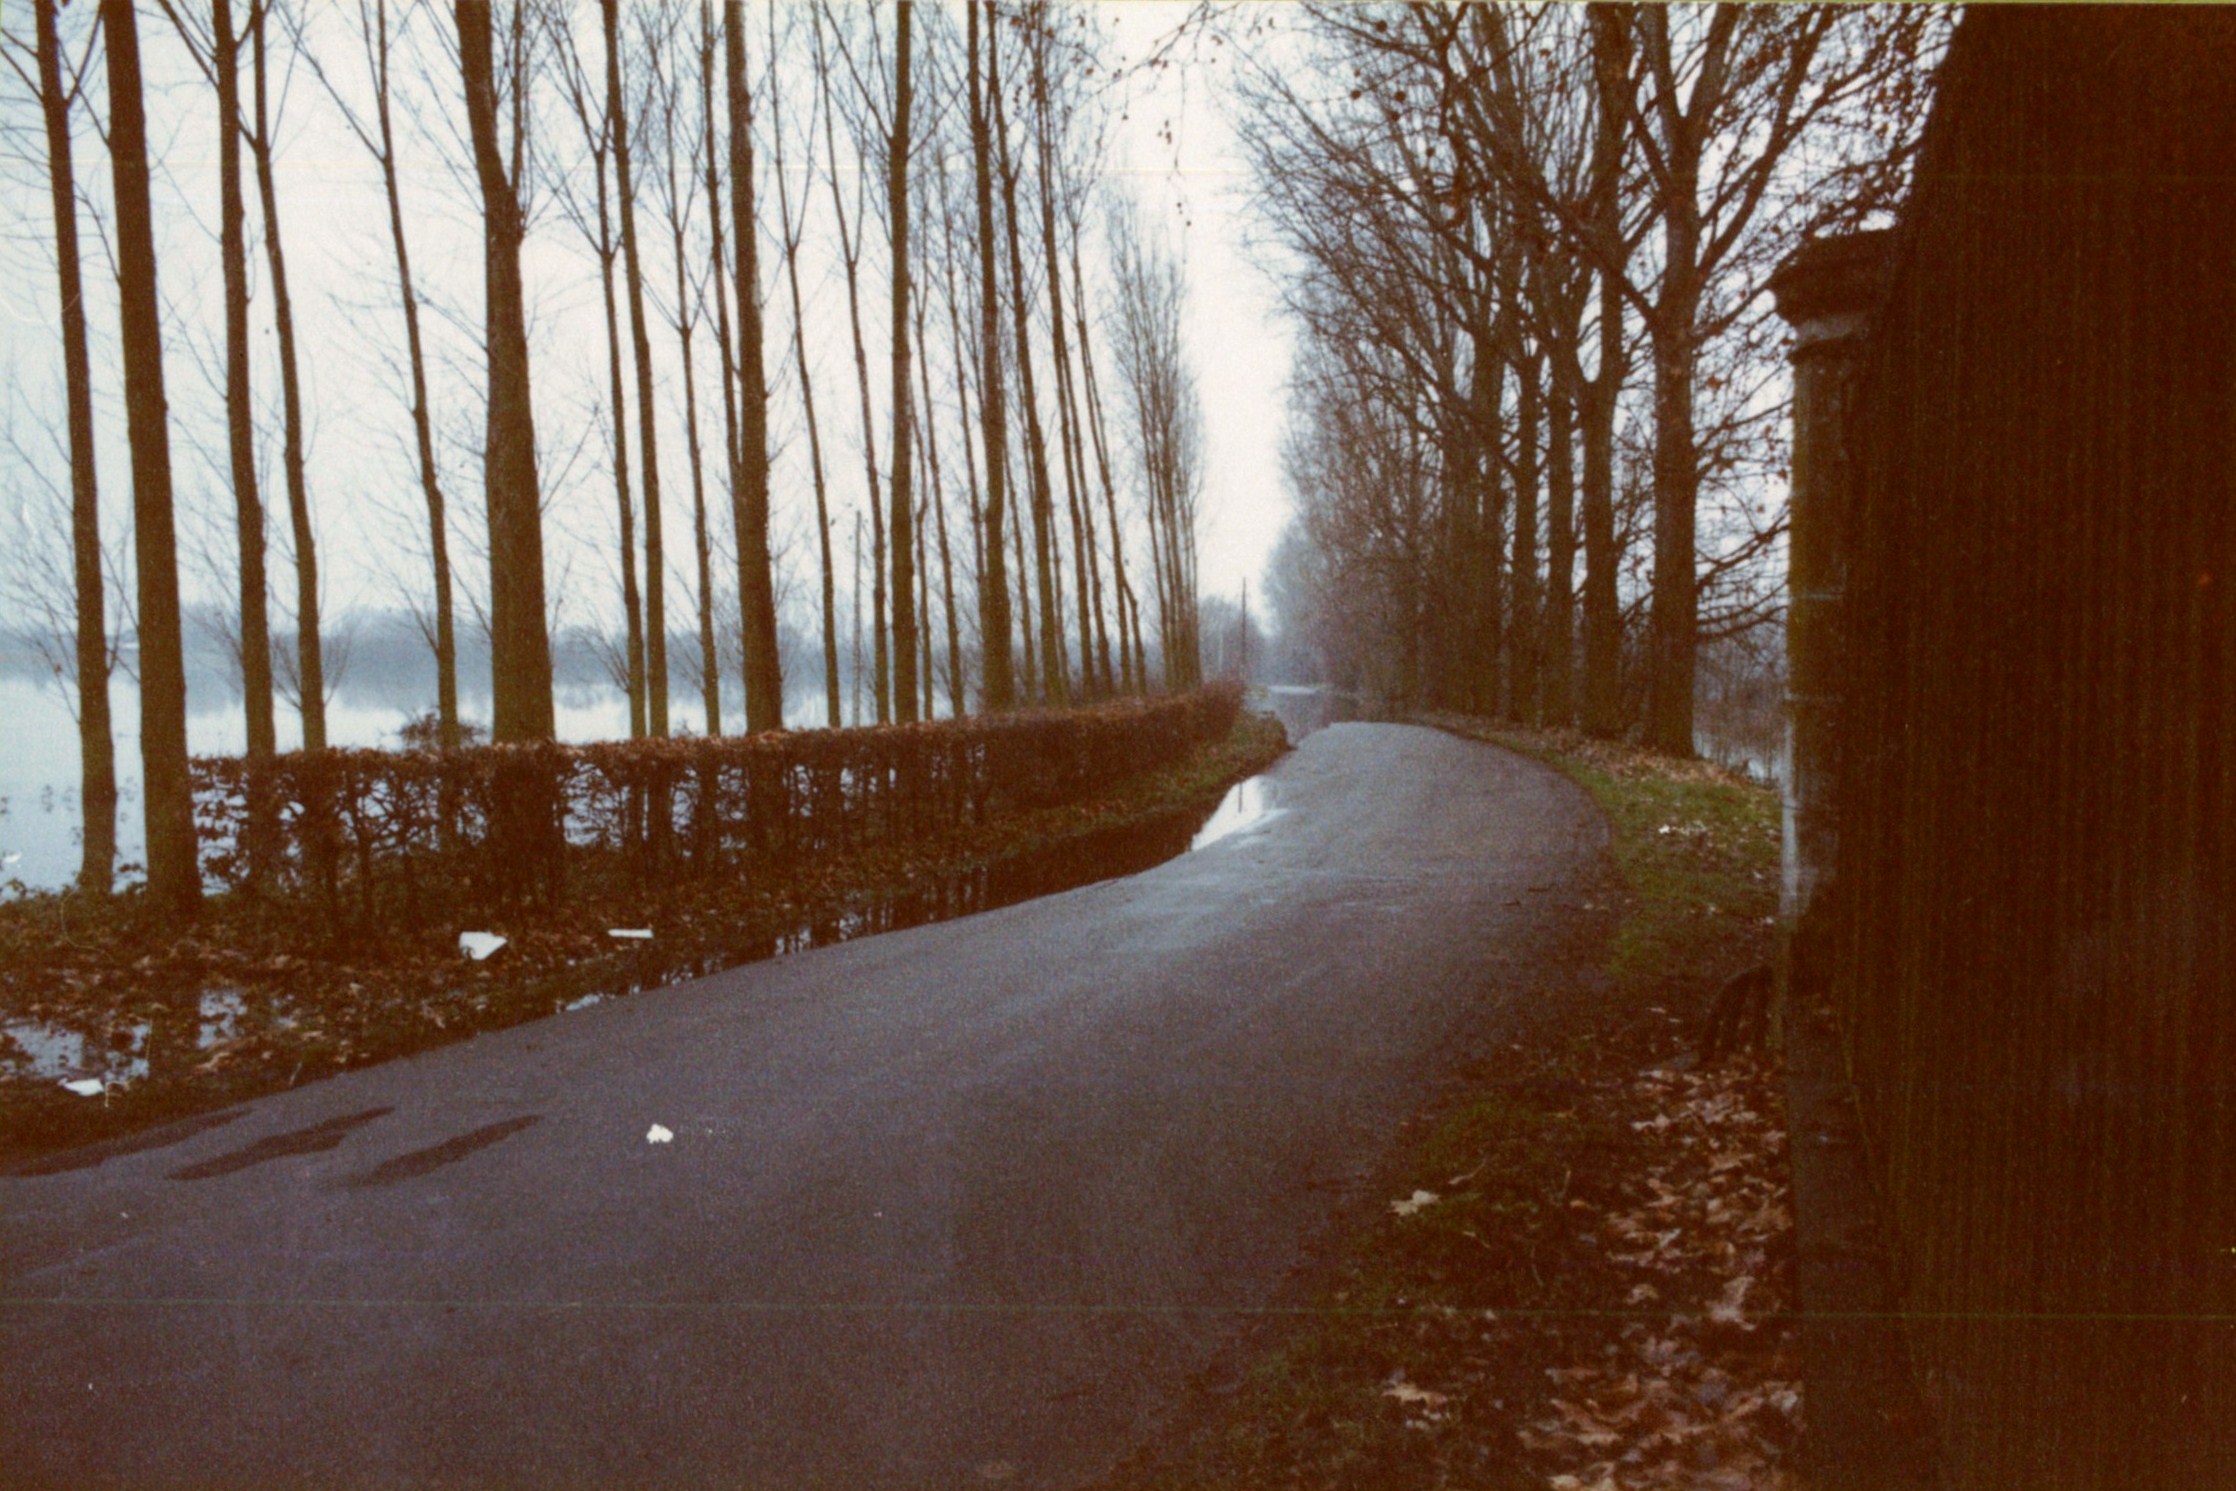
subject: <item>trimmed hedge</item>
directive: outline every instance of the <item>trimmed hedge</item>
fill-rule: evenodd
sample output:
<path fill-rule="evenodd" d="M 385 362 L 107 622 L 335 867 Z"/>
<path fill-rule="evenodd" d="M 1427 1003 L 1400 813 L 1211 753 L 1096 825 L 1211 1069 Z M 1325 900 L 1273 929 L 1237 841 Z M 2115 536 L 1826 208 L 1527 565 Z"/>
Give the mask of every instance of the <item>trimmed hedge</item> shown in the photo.
<path fill-rule="evenodd" d="M 675 875 L 782 869 L 810 856 L 920 842 L 1010 813 L 1078 802 L 1124 778 L 1169 766 L 1234 725 L 1241 696 L 1228 684 L 1181 696 L 894 726 L 568 745 L 555 743 L 481 745 L 444 752 L 335 749 L 279 755 L 261 772 L 242 757 L 199 757 L 191 763 L 204 875 L 215 888 L 312 903 L 343 926 L 421 910 L 558 898 L 574 882 L 638 884 Z"/>

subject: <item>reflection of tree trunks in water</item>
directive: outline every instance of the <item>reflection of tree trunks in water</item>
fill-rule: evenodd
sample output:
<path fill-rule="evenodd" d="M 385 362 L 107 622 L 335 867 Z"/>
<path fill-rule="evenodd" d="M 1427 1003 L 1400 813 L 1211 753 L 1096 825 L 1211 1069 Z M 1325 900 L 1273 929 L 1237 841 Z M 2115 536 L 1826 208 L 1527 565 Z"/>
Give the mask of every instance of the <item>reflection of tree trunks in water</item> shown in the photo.
<path fill-rule="evenodd" d="M 201 1050 L 200 989 L 186 986 L 174 986 L 154 991 L 154 1004 L 142 1053 L 147 1061 L 147 1080 L 181 1076 L 206 1059 Z M 93 1065 L 90 1048 L 88 1065 Z"/>

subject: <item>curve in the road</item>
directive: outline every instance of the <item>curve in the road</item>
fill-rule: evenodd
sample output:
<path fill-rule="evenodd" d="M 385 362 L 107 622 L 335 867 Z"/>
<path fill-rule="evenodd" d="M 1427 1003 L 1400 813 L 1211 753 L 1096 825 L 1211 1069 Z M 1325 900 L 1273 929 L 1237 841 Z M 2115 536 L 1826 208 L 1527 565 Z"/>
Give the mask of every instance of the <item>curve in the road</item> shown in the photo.
<path fill-rule="evenodd" d="M 1581 791 L 1533 762 L 1425 729 L 1345 724 L 1315 734 L 1267 779 L 1276 810 L 1153 871 L 962 920 L 831 947 L 479 1038 L 0 1179 L 0 1475 L 9 1485 L 820 1486 L 1063 1485 L 1096 1473 L 1148 1430 L 1244 1316 L 1263 1307 L 1333 1204 L 1322 1178 L 1369 1171 L 1433 1078 L 1478 1042 L 1575 993 L 1603 930 L 1605 826 Z"/>

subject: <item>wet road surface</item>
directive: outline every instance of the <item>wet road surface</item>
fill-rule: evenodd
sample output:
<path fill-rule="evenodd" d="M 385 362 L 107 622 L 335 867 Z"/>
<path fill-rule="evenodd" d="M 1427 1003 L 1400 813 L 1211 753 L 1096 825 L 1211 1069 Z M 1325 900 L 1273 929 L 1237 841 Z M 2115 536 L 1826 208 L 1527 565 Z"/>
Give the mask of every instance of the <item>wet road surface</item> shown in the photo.
<path fill-rule="evenodd" d="M 1157 869 L 1006 909 L 813 951 L 538 1022 L 38 1164 L 0 1180 L 0 1479 L 11 1485 L 919 1487 L 1076 1485 L 1149 1434 L 1241 1321 L 1264 1306 L 1338 1202 L 1328 1180 L 1365 1173 L 1387 1153 L 1396 1123 L 1474 1046 L 1581 993 L 1605 927 L 1604 826 L 1583 794 L 1552 772 L 1489 747 L 1406 726 L 1341 725 L 1316 733 L 1269 774 L 1254 817 Z"/>

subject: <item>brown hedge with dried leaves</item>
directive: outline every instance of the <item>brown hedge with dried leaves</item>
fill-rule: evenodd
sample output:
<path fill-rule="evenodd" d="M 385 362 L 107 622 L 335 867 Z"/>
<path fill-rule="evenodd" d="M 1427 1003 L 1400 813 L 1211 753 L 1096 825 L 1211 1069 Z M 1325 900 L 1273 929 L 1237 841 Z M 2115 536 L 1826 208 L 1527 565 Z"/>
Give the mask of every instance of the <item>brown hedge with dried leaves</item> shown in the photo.
<path fill-rule="evenodd" d="M 445 752 L 332 749 L 284 754 L 262 769 L 241 757 L 198 757 L 191 768 L 204 875 L 222 888 L 313 905 L 340 930 L 440 904 L 452 911 L 557 899 L 584 880 L 602 886 L 786 865 L 803 856 L 913 843 L 1012 813 L 1073 803 L 1116 780 L 1165 767 L 1233 727 L 1241 697 L 1230 684 L 1175 697 L 881 727 L 568 745 L 555 743 L 481 745 Z"/>

